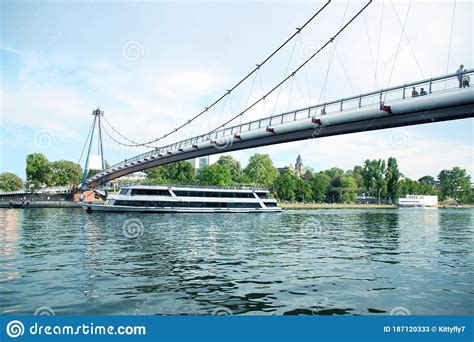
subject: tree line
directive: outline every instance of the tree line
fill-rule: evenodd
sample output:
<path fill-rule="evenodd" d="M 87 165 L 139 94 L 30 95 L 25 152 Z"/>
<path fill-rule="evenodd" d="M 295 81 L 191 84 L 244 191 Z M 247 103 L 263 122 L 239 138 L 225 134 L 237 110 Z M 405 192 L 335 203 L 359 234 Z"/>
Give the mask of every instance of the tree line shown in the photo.
<path fill-rule="evenodd" d="M 50 162 L 44 154 L 40 153 L 28 154 L 26 158 L 26 183 L 18 176 L 9 172 L 0 173 L 0 190 L 5 191 L 16 191 L 24 188 L 33 189 L 38 189 L 42 186 L 71 186 L 80 184 L 82 177 L 82 169 L 80 165 L 71 161 L 63 160 Z"/>
<path fill-rule="evenodd" d="M 279 200 L 291 202 L 346 203 L 354 203 L 357 197 L 363 196 L 374 199 L 378 202 L 393 203 L 402 195 L 406 194 L 425 195 L 438 195 L 441 201 L 451 198 L 460 203 L 474 203 L 474 194 L 471 189 L 470 177 L 465 169 L 455 167 L 450 170 L 443 170 L 439 173 L 437 182 L 432 176 L 424 176 L 417 180 L 413 180 L 403 176 L 399 169 L 396 158 L 391 157 L 386 161 L 381 159 L 365 161 L 363 166 L 357 165 L 351 170 L 344 170 L 336 167 L 317 172 L 309 167 L 300 178 L 294 170 L 289 169 L 280 173 L 273 163 L 269 155 L 256 153 L 250 157 L 247 167 L 242 168 L 240 162 L 228 155 L 221 156 L 216 163 L 201 168 L 196 175 L 193 164 L 187 161 L 182 161 L 146 170 L 147 177 L 144 183 L 161 184 L 190 184 L 220 186 L 261 186 L 269 188 Z"/>
<path fill-rule="evenodd" d="M 247 167 L 242 168 L 241 163 L 229 155 L 222 155 L 216 163 L 203 167 L 197 173 L 192 162 L 182 161 L 145 170 L 146 178 L 142 183 L 153 184 L 177 184 L 220 186 L 256 186 L 269 188 L 279 200 L 291 202 L 342 203 L 354 203 L 357 197 L 373 198 L 378 202 L 393 203 L 403 194 L 438 195 L 441 201 L 451 198 L 460 203 L 474 203 L 474 194 L 471 188 L 471 180 L 465 169 L 454 167 L 449 170 L 442 170 L 436 178 L 428 175 L 416 180 L 409 179 L 400 172 L 396 158 L 366 160 L 363 165 L 357 165 L 346 171 L 336 167 L 317 172 L 310 167 L 300 176 L 291 168 L 281 172 L 275 167 L 269 155 L 256 153 L 250 157 Z M 64 160 L 49 162 L 45 155 L 37 152 L 26 156 L 26 184 L 20 177 L 8 172 L 0 173 L 0 190 L 13 191 L 28 187 L 38 188 L 43 185 L 54 186 L 79 185 L 83 174 L 81 166 L 73 162 Z M 95 172 L 91 171 L 88 175 L 89 178 Z"/>

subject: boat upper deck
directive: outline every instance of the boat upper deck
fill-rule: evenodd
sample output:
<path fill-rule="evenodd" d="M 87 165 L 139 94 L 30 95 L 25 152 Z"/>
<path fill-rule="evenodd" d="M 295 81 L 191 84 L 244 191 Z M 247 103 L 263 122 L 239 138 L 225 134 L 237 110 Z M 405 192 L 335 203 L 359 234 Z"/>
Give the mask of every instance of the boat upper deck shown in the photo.
<path fill-rule="evenodd" d="M 212 186 L 190 185 L 133 185 L 131 186 L 122 186 L 121 188 L 122 190 L 129 189 L 152 190 L 163 190 L 182 191 L 199 192 L 203 191 L 220 192 L 244 192 L 248 193 L 255 192 L 269 193 L 269 190 L 266 188 L 252 187 L 243 186 L 239 187 L 226 187 Z"/>

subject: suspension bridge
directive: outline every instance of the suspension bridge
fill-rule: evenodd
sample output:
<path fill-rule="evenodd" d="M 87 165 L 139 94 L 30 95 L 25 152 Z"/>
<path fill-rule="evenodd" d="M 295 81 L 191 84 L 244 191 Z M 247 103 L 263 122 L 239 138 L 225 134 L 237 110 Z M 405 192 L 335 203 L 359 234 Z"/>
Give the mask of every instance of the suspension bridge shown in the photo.
<path fill-rule="evenodd" d="M 106 168 L 103 157 L 102 138 L 102 128 L 103 111 L 93 110 L 94 122 L 89 133 L 89 156 L 96 125 L 100 144 L 99 152 L 102 157 L 102 167 L 99 173 L 87 178 L 89 158 L 86 159 L 82 188 L 93 188 L 112 180 L 138 171 L 179 161 L 215 154 L 283 143 L 307 139 L 312 139 L 345 134 L 460 119 L 471 118 L 474 111 L 474 88 L 469 86 L 469 82 L 463 85 L 461 81 L 474 76 L 474 69 L 464 70 L 462 74 L 456 73 L 443 75 L 377 90 L 354 96 L 321 103 L 237 124 L 230 125 L 236 118 L 240 118 L 289 80 L 312 59 L 328 46 L 370 5 L 371 1 L 366 4 L 315 52 L 290 74 L 256 101 L 223 124 L 205 133 L 179 140 L 169 144 L 158 146 L 154 145 L 190 124 L 227 96 L 253 74 L 255 73 L 281 49 L 296 36 L 330 4 L 329 0 L 302 27 L 233 87 L 209 106 L 177 128 L 156 139 L 141 143 L 126 137 L 107 122 L 114 132 L 122 138 L 122 142 L 115 139 L 106 131 L 107 135 L 118 144 L 125 146 L 137 146 L 150 149 L 145 152 Z M 413 89 L 419 89 L 415 94 Z"/>

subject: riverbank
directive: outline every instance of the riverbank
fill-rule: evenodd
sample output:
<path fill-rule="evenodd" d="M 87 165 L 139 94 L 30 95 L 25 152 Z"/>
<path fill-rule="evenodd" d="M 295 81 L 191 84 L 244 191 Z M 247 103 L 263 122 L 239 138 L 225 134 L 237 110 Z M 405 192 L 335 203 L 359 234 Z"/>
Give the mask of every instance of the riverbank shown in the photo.
<path fill-rule="evenodd" d="M 281 209 L 395 209 L 399 208 L 395 205 L 381 204 L 359 204 L 323 203 L 280 203 Z M 447 205 L 440 205 L 436 208 L 451 209 L 470 209 L 474 208 L 474 205 L 470 204 L 466 204 L 461 206 Z"/>
<path fill-rule="evenodd" d="M 396 209 L 397 207 L 396 205 L 380 204 L 351 204 L 333 203 L 335 204 L 329 203 L 280 203 L 280 206 L 284 209 Z"/>
<path fill-rule="evenodd" d="M 317 203 L 281 203 L 280 206 L 284 209 L 396 209 L 397 205 L 379 204 L 357 204 L 325 203 L 321 204 Z M 80 207 L 80 202 L 66 201 L 35 201 L 33 202 L 29 202 L 28 205 L 20 202 L 13 202 L 13 208 L 63 208 L 67 207 L 78 208 Z M 474 205 L 463 205 L 462 207 L 441 205 L 437 208 L 456 208 L 460 209 L 465 208 L 474 208 Z M 0 208 L 9 208 L 12 206 L 7 202 L 0 202 Z"/>
<path fill-rule="evenodd" d="M 72 208 L 70 207 L 76 208 L 80 208 L 80 202 L 68 201 L 33 201 L 28 203 L 19 201 L 12 201 L 12 203 L 8 202 L 0 202 L 0 208 L 12 208 L 10 207 L 17 208 L 66 208 L 64 207 Z"/>

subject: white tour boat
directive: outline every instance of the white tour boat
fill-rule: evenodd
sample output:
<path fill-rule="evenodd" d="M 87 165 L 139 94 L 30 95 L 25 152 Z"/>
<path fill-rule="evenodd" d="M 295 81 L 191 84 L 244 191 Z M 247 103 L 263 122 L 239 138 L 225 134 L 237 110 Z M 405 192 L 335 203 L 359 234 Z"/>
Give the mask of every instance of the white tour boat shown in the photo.
<path fill-rule="evenodd" d="M 155 213 L 172 212 L 205 213 L 248 212 L 278 212 L 282 210 L 276 200 L 271 197 L 268 189 L 256 188 L 232 188 L 210 187 L 180 186 L 152 186 L 139 185 L 121 188 L 120 192 L 116 195 L 109 195 L 105 203 L 101 204 L 92 202 L 83 202 L 81 206 L 89 212 L 96 211 L 121 212 L 151 212 Z"/>
<path fill-rule="evenodd" d="M 397 204 L 399 208 L 438 208 L 438 196 L 420 195 L 414 195 L 408 194 L 398 199 Z"/>

